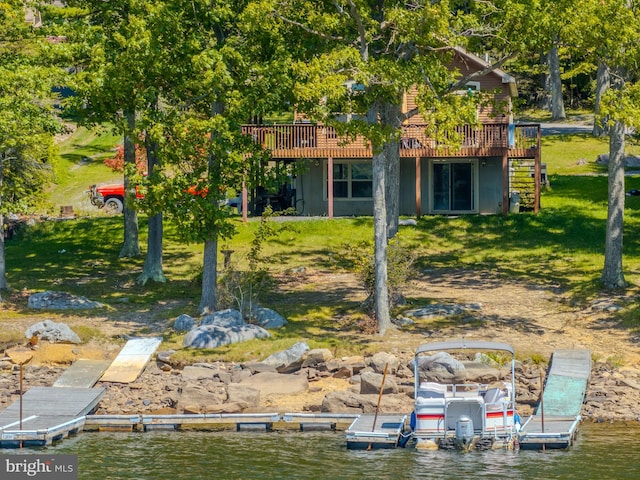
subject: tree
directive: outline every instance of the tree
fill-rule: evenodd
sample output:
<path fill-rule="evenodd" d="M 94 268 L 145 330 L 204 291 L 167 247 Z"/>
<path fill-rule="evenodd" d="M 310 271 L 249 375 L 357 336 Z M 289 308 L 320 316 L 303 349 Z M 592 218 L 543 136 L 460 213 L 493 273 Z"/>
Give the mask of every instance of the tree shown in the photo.
<path fill-rule="evenodd" d="M 7 289 L 4 234 L 4 216 L 8 213 L 23 213 L 41 198 L 52 172 L 51 168 L 54 157 L 52 137 L 61 128 L 52 106 L 51 88 L 62 76 L 62 71 L 51 64 L 50 47 L 39 33 L 24 23 L 24 4 L 20 1 L 3 1 L 0 10 L 0 18 L 3 29 L 0 45 L 0 289 Z"/>
<path fill-rule="evenodd" d="M 72 85 L 75 91 L 74 105 L 86 123 L 114 121 L 117 129 L 124 137 L 124 165 L 136 166 L 135 144 L 140 132 L 138 121 L 141 113 L 150 108 L 157 89 L 155 71 L 157 53 L 153 48 L 153 37 L 148 20 L 149 14 L 153 9 L 154 2 L 143 0 L 120 0 L 109 2 L 94 0 L 69 0 L 68 6 L 81 8 L 77 16 L 78 21 L 70 26 L 68 33 L 75 46 L 76 62 L 79 66 Z M 125 187 L 124 238 L 119 257 L 132 257 L 140 255 L 137 212 L 133 205 L 136 185 L 128 176 L 129 169 L 125 168 L 124 183 Z"/>
<path fill-rule="evenodd" d="M 420 114 L 431 127 L 429 133 L 437 137 L 447 137 L 456 142 L 455 127 L 465 123 L 476 124 L 476 111 L 480 96 L 453 94 L 471 80 L 448 68 L 456 48 L 468 44 L 470 37 L 493 35 L 496 44 L 500 43 L 495 29 L 500 24 L 488 25 L 488 20 L 503 11 L 488 1 L 471 5 L 467 2 L 370 2 L 363 0 L 350 0 L 333 2 L 289 0 L 266 5 L 276 23 L 265 26 L 280 37 L 297 57 L 296 72 L 296 104 L 298 109 L 313 119 L 335 127 L 339 133 L 366 138 L 373 145 L 374 233 L 374 255 L 376 262 L 375 314 L 379 332 L 383 333 L 391 326 L 386 278 L 386 241 L 397 232 L 399 143 L 402 121 Z M 403 113 L 401 108 L 404 93 L 416 87 L 419 93 L 419 109 Z M 495 62 L 493 69 L 501 66 L 511 55 L 507 54 Z M 348 85 L 360 85 L 356 90 Z"/>
<path fill-rule="evenodd" d="M 640 128 L 640 68 L 637 61 L 640 55 L 640 47 L 635 39 L 640 23 L 640 12 L 631 4 L 625 0 L 613 0 L 608 2 L 599 2 L 591 4 L 602 28 L 592 30 L 586 38 L 585 46 L 592 48 L 598 63 L 606 67 L 610 78 L 610 87 L 602 96 L 599 121 L 604 122 L 608 125 L 610 139 L 607 224 L 606 232 L 604 266 L 601 278 L 604 287 L 608 289 L 617 289 L 626 287 L 623 270 L 623 237 L 625 194 L 624 160 L 625 138 L 629 127 Z"/>
<path fill-rule="evenodd" d="M 203 242 L 202 295 L 198 310 L 201 314 L 216 310 L 217 256 L 218 239 L 228 237 L 233 231 L 230 210 L 222 205 L 228 188 L 238 189 L 244 180 L 251 189 L 251 167 L 256 164 L 262 171 L 269 155 L 242 132 L 240 123 L 253 116 L 261 116 L 282 103 L 282 93 L 290 82 L 284 77 L 288 71 L 279 57 L 286 54 L 286 50 L 272 50 L 264 38 L 251 37 L 253 28 L 251 2 L 235 1 L 219 2 L 214 5 L 204 0 L 158 3 L 155 28 L 161 28 L 163 43 L 155 49 L 159 56 L 156 63 L 166 81 L 161 92 L 163 105 L 157 122 L 151 130 L 160 164 L 146 179 L 139 179 L 148 189 L 142 207 L 149 213 L 162 211 L 165 217 L 175 224 L 184 241 Z"/>

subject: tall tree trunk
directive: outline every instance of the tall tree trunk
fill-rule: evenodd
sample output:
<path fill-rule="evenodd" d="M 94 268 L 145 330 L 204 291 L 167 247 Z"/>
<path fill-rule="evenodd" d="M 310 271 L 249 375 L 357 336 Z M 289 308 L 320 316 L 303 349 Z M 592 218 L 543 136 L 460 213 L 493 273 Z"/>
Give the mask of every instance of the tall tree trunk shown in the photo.
<path fill-rule="evenodd" d="M 0 291 L 5 290 L 9 288 L 7 281 L 6 274 L 5 245 L 4 228 L 4 216 L 0 208 Z M 2 207 L 2 190 L 4 178 L 4 155 L 0 153 L 0 207 Z M 2 301 L 1 296 L 0 301 Z"/>
<path fill-rule="evenodd" d="M 608 206 L 604 266 L 601 279 L 605 289 L 618 289 L 626 287 L 626 282 L 624 278 L 622 261 L 623 247 L 623 226 L 625 197 L 624 184 L 625 180 L 624 171 L 625 127 L 622 122 L 616 121 L 610 129 L 610 150 L 608 170 Z"/>
<path fill-rule="evenodd" d="M 125 169 L 124 182 L 125 194 L 124 211 L 124 238 L 123 245 L 120 252 L 119 257 L 135 257 L 140 255 L 138 220 L 137 211 L 129 206 L 135 201 L 135 186 L 130 181 Z M 135 146 L 136 142 L 135 133 L 135 111 L 131 110 L 125 112 L 125 116 L 127 121 L 127 130 L 124 136 L 124 160 L 125 166 L 135 165 L 136 161 L 135 154 Z"/>
<path fill-rule="evenodd" d="M 208 226 L 209 230 L 208 237 L 205 241 L 204 247 L 203 270 L 201 301 L 197 311 L 201 314 L 204 314 L 215 311 L 217 307 L 217 260 L 218 226 L 214 223 Z M 218 208 L 218 197 L 211 192 L 217 192 L 220 184 L 220 159 L 216 157 L 214 146 L 217 136 L 216 132 L 212 130 L 210 138 L 211 145 L 208 160 L 209 192 L 209 198 L 212 203 L 212 208 Z M 224 107 L 221 102 L 213 102 L 211 108 L 211 116 L 214 117 L 223 113 Z"/>
<path fill-rule="evenodd" d="M 592 135 L 598 137 L 608 134 L 608 128 L 605 119 L 598 119 L 602 97 L 610 85 L 610 72 L 606 65 L 601 61 L 598 62 L 596 85 L 595 95 L 594 122 Z"/>
<path fill-rule="evenodd" d="M 216 311 L 217 297 L 217 236 L 213 236 L 206 240 L 204 245 L 203 264 L 202 289 L 201 300 L 198 309 L 198 313 L 202 315 Z"/>
<path fill-rule="evenodd" d="M 375 298 L 374 308 L 378 329 L 378 333 L 382 335 L 391 325 L 390 318 L 387 268 L 387 215 L 385 195 L 386 160 L 383 151 L 373 155 L 373 194 L 374 216 L 374 259 L 375 281 Z"/>
<path fill-rule="evenodd" d="M 137 279 L 137 283 L 144 285 L 150 280 L 163 283 L 167 281 L 163 271 L 163 223 L 162 212 L 159 212 L 149 218 L 148 225 L 148 232 L 147 251 L 142 273 Z M 157 148 L 157 142 L 150 140 L 147 135 L 146 146 L 148 174 L 151 175 L 155 167 L 158 163 Z"/>
<path fill-rule="evenodd" d="M 548 54 L 548 62 L 550 78 L 551 96 L 551 104 L 552 120 L 561 120 L 566 119 L 562 89 L 562 84 L 560 72 L 560 64 L 557 44 L 554 43 Z"/>
<path fill-rule="evenodd" d="M 383 148 L 383 153 L 386 165 L 385 192 L 387 232 L 388 239 L 394 238 L 398 231 L 400 192 L 400 145 L 398 139 L 384 143 Z M 400 106 L 391 104 L 385 104 L 381 112 L 381 122 L 389 126 L 395 131 L 400 129 L 402 123 Z"/>

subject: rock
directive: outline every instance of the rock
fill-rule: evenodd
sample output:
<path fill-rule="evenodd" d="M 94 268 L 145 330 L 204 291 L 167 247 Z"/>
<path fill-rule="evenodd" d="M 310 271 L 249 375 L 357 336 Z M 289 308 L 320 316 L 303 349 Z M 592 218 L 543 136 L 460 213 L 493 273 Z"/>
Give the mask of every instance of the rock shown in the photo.
<path fill-rule="evenodd" d="M 385 368 L 388 364 L 388 373 L 394 373 L 398 370 L 399 364 L 398 358 L 394 355 L 384 352 L 379 352 L 365 360 L 365 363 L 373 369 L 373 371 L 380 374 L 384 373 Z"/>
<path fill-rule="evenodd" d="M 636 168 L 640 166 L 640 157 L 634 155 L 624 156 L 624 163 L 626 167 Z M 609 153 L 604 153 L 599 155 L 598 155 L 596 159 L 596 163 L 602 164 L 607 166 L 609 162 Z"/>
<path fill-rule="evenodd" d="M 45 320 L 29 327 L 25 332 L 25 338 L 30 339 L 35 336 L 39 338 L 39 340 L 46 340 L 55 343 L 70 343 L 77 344 L 81 343 L 81 339 L 76 333 L 71 330 L 69 326 L 63 323 L 57 323 L 50 320 Z"/>
<path fill-rule="evenodd" d="M 209 368 L 204 367 L 190 366 L 186 366 L 182 371 L 181 375 L 183 379 L 188 380 L 213 379 L 215 371 Z"/>
<path fill-rule="evenodd" d="M 224 327 L 242 326 L 246 324 L 241 314 L 238 310 L 230 309 L 223 310 L 217 311 L 203 317 L 200 323 L 200 326 L 212 325 Z"/>
<path fill-rule="evenodd" d="M 398 221 L 398 225 L 401 226 L 417 226 L 417 221 L 414 219 L 401 219 Z"/>
<path fill-rule="evenodd" d="M 229 344 L 247 341 L 256 338 L 267 338 L 271 335 L 263 328 L 253 325 L 246 325 L 225 327 L 214 325 L 199 326 L 187 333 L 183 341 L 183 346 L 189 348 L 199 348 L 210 349 Z"/>
<path fill-rule="evenodd" d="M 470 304 L 433 304 L 421 308 L 410 310 L 404 313 L 408 316 L 421 319 L 439 317 L 463 314 L 469 311 L 477 311 L 481 310 L 481 305 L 477 303 Z"/>
<path fill-rule="evenodd" d="M 239 404 L 245 404 L 244 408 L 251 407 L 257 407 L 260 402 L 260 390 L 251 386 L 232 383 L 227 386 L 228 402 L 235 402 Z"/>
<path fill-rule="evenodd" d="M 322 349 L 316 349 L 310 350 L 307 354 L 305 359 L 302 365 L 303 368 L 310 367 L 314 367 L 320 364 L 324 364 L 333 359 L 333 355 L 329 349 L 324 348 Z"/>
<path fill-rule="evenodd" d="M 298 342 L 288 349 L 271 355 L 262 361 L 262 363 L 275 366 L 279 373 L 291 373 L 300 369 L 304 360 L 306 353 L 310 350 L 308 345 L 304 342 Z"/>
<path fill-rule="evenodd" d="M 449 353 L 441 351 L 429 356 L 421 357 L 419 363 L 420 369 L 425 372 L 437 372 L 440 370 L 444 370 L 452 375 L 464 370 L 465 368 L 464 364 L 452 357 Z M 412 367 L 415 360 L 411 360 Z"/>
<path fill-rule="evenodd" d="M 361 380 L 360 383 L 360 394 L 379 394 L 382 384 L 383 375 L 378 373 L 370 372 L 365 372 L 360 375 Z M 383 389 L 383 394 L 391 394 L 398 393 L 398 387 L 396 381 L 388 376 L 386 377 Z"/>
<path fill-rule="evenodd" d="M 178 401 L 178 411 L 194 413 L 203 413 L 206 408 L 212 405 L 219 405 L 224 403 L 227 399 L 226 388 L 221 384 L 216 384 L 211 390 L 202 385 L 195 385 L 187 384 L 183 389 Z"/>
<path fill-rule="evenodd" d="M 192 317 L 183 313 L 182 315 L 178 316 L 174 322 L 173 326 L 174 330 L 179 331 L 188 331 L 195 327 L 197 321 Z"/>
<path fill-rule="evenodd" d="M 329 392 L 322 401 L 321 411 L 327 413 L 352 413 L 359 414 L 364 413 L 375 414 L 379 395 L 366 395 L 348 392 Z M 379 413 L 387 413 L 410 412 L 413 408 L 413 402 L 409 396 L 392 394 L 393 395 L 382 395 Z"/>
<path fill-rule="evenodd" d="M 272 394 L 279 395 L 293 395 L 306 392 L 309 386 L 307 378 L 301 375 L 291 375 L 267 372 L 263 372 L 254 375 L 242 381 L 241 385 L 252 387 L 259 390 L 261 395 L 268 395 Z"/>
<path fill-rule="evenodd" d="M 288 323 L 286 319 L 279 314 L 273 310 L 266 308 L 258 307 L 254 310 L 251 318 L 252 322 L 266 329 L 273 329 L 282 327 Z"/>
<path fill-rule="evenodd" d="M 171 356 L 177 352 L 174 350 L 168 350 L 166 351 L 161 351 L 157 352 L 156 356 L 156 360 L 163 363 L 167 364 L 172 365 L 172 363 Z"/>
<path fill-rule="evenodd" d="M 78 309 L 92 309 L 105 307 L 105 305 L 101 303 L 89 300 L 85 297 L 79 296 L 64 292 L 48 291 L 31 294 L 28 300 L 28 307 L 34 309 L 48 309 L 55 310 Z"/>

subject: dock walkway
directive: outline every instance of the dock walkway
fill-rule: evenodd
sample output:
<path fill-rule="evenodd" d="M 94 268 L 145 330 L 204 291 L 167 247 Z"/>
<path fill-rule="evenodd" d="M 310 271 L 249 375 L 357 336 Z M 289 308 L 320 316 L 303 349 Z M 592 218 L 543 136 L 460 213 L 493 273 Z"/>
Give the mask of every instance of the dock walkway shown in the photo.
<path fill-rule="evenodd" d="M 70 433 L 74 433 L 83 428 L 85 416 L 95 408 L 105 392 L 104 388 L 86 388 L 32 387 L 23 395 L 22 404 L 22 428 L 20 428 L 20 402 L 15 402 L 0 413 L 0 448 L 14 448 L 20 446 L 43 446 L 66 437 Z"/>
<path fill-rule="evenodd" d="M 524 425 L 519 436 L 520 448 L 527 449 L 567 448 L 573 444 L 581 418 L 580 414 L 587 388 L 591 369 L 591 356 L 589 350 L 557 350 L 553 352 L 551 364 L 544 387 L 542 399 L 534 415 L 530 417 Z"/>
<path fill-rule="evenodd" d="M 401 441 L 406 424 L 407 415 L 378 415 L 364 414 L 357 417 L 346 431 L 346 436 L 347 448 L 351 449 L 396 448 Z"/>

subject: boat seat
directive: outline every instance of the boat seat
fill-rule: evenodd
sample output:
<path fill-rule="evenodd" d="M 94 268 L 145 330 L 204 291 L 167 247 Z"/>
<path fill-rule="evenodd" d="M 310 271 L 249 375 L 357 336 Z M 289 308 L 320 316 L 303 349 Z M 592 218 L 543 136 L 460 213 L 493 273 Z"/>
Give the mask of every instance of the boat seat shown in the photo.
<path fill-rule="evenodd" d="M 447 390 L 446 386 L 433 382 L 422 382 L 419 386 L 418 393 L 418 397 L 425 398 L 444 398 Z"/>
<path fill-rule="evenodd" d="M 484 396 L 484 400 L 488 410 L 502 410 L 505 402 L 505 396 L 503 391 L 499 388 L 490 388 L 485 392 Z"/>

